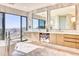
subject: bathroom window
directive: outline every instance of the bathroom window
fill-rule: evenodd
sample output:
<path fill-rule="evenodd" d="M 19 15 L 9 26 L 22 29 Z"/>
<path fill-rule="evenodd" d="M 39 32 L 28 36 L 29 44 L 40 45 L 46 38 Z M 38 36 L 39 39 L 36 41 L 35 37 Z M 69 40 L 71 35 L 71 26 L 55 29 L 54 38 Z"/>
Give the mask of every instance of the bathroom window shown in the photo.
<path fill-rule="evenodd" d="M 18 40 L 19 39 L 20 41 L 20 16 L 9 14 L 5 14 L 5 30 L 6 34 L 10 33 L 10 37 L 11 39 L 15 39 Z M 7 34 L 6 39 L 8 39 L 7 35 L 8 36 Z"/>
<path fill-rule="evenodd" d="M 3 13 L 0 13 L 0 40 L 3 40 L 3 25 L 2 27 L 3 23 Z"/>

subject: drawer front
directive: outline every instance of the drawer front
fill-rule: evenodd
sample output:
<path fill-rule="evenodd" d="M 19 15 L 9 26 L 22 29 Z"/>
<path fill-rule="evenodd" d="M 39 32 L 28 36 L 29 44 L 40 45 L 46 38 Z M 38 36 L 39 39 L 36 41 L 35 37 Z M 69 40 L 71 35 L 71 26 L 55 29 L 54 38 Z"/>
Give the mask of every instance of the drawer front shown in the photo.
<path fill-rule="evenodd" d="M 76 38 L 76 35 L 64 35 L 64 38 Z"/>
<path fill-rule="evenodd" d="M 64 35 L 64 45 L 69 47 L 78 48 L 79 48 L 79 35 Z"/>
<path fill-rule="evenodd" d="M 72 48 L 76 48 L 76 43 L 72 42 L 64 42 L 64 46 L 71 47 Z"/>
<path fill-rule="evenodd" d="M 79 50 L 79 43 L 76 43 L 76 48 L 78 48 Z"/>

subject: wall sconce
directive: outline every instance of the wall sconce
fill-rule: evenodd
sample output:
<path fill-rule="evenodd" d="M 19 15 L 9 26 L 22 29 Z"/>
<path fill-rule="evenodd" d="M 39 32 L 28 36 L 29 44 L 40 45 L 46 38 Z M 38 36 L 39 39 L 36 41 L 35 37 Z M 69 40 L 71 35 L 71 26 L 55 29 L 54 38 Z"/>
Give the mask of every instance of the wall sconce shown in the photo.
<path fill-rule="evenodd" d="M 76 21 L 75 17 L 72 17 L 71 20 L 72 23 L 76 22 Z"/>
<path fill-rule="evenodd" d="M 76 20 L 75 17 L 72 17 L 71 20 L 73 29 L 76 29 L 76 25 L 75 24 Z"/>
<path fill-rule="evenodd" d="M 53 20 L 52 21 L 51 19 L 50 24 L 53 25 Z"/>

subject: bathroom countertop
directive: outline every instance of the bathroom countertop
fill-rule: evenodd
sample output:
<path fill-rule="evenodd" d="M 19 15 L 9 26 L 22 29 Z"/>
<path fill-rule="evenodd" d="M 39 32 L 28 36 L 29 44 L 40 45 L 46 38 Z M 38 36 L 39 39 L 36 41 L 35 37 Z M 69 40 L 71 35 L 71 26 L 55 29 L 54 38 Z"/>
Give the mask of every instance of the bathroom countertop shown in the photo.
<path fill-rule="evenodd" d="M 44 32 L 40 31 L 35 31 L 37 32 L 33 31 L 25 31 L 28 32 L 37 33 L 35 32 L 40 33 L 48 33 L 52 34 L 50 33 L 55 34 L 70 34 L 75 35 L 79 35 L 79 32 L 77 31 L 56 31 L 48 32 L 42 31 Z"/>

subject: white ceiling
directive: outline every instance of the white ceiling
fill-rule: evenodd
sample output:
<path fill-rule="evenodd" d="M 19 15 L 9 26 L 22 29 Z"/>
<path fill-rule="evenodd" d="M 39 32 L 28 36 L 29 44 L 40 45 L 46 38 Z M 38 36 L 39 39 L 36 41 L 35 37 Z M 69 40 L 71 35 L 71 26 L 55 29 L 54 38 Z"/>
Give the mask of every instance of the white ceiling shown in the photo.
<path fill-rule="evenodd" d="M 28 12 L 36 9 L 46 7 L 54 4 L 56 3 L 1 3 L 1 5 L 2 5 L 14 8 L 21 10 L 27 11 Z"/>

